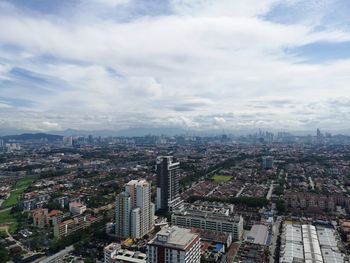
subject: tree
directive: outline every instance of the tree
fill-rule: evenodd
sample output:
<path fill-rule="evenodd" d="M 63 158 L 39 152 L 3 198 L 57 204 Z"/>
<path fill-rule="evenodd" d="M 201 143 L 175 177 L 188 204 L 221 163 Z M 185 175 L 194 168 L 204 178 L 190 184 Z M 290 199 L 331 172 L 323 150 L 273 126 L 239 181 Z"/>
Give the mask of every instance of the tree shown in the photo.
<path fill-rule="evenodd" d="M 84 260 L 84 263 L 96 263 L 96 259 L 90 256 L 88 257 Z"/>
<path fill-rule="evenodd" d="M 10 259 L 8 251 L 4 248 L 0 248 L 0 263 L 4 263 L 9 261 Z"/>
<path fill-rule="evenodd" d="M 286 209 L 285 207 L 285 203 L 284 200 L 279 199 L 276 203 L 276 208 L 279 214 L 281 214 L 285 213 Z"/>

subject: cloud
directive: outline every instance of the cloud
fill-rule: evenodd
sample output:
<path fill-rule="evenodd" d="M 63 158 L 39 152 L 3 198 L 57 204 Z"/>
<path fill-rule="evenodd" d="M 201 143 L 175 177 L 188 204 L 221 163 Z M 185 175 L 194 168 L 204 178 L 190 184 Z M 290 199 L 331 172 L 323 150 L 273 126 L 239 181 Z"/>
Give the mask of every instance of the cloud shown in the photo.
<path fill-rule="evenodd" d="M 202 129 L 222 127 L 231 129 L 262 126 L 267 128 L 284 127 L 299 129 L 312 128 L 324 118 L 328 118 L 327 111 L 337 111 L 338 116 L 343 116 L 345 109 L 341 103 L 325 103 L 339 98 L 350 99 L 348 94 L 350 61 L 343 51 L 324 60 L 314 47 L 320 42 L 335 47 L 350 41 L 350 33 L 342 27 L 320 27 L 320 21 L 314 24 L 299 17 L 283 23 L 273 17 L 272 11 L 281 6 L 282 1 L 274 0 L 188 0 L 163 1 L 156 15 L 149 9 L 160 1 L 152 0 L 140 7 L 140 2 L 135 0 L 99 1 L 79 1 L 75 7 L 70 9 L 70 18 L 61 13 L 68 8 L 65 4 L 40 10 L 46 15 L 35 15 L 35 10 L 28 11 L 28 5 L 24 8 L 20 2 L 2 2 L 0 8 L 0 90 L 4 105 L 12 105 L 5 112 L 0 110 L 0 117 L 6 125 L 47 128 L 43 123 L 59 124 L 62 129 L 70 127 L 92 129 L 109 128 L 116 129 L 141 126 L 181 126 Z M 302 6 L 299 0 L 284 2 L 284 13 Z M 310 117 L 313 121 L 305 122 L 301 112 L 310 112 Z M 330 9 L 309 6 L 326 13 Z M 333 117 L 336 127 L 343 126 Z M 311 54 L 317 60 L 307 61 Z M 311 45 L 312 51 L 302 48 Z M 22 120 L 17 122 L 11 120 L 16 117 Z M 322 110 L 317 111 L 318 104 L 322 106 Z"/>
<path fill-rule="evenodd" d="M 55 123 L 46 121 L 41 123 L 41 127 L 45 130 L 48 130 L 61 129 L 61 126 L 57 123 Z"/>

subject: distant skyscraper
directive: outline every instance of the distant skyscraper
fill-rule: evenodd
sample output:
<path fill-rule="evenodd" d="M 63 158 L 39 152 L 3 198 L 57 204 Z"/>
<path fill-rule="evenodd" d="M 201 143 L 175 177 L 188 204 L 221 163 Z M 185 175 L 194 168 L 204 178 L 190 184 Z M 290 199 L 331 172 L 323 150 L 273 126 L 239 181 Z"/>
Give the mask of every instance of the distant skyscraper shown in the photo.
<path fill-rule="evenodd" d="M 68 136 L 63 138 L 63 143 L 68 146 L 73 146 L 73 137 L 72 136 Z"/>
<path fill-rule="evenodd" d="M 116 198 L 116 235 L 120 237 L 126 238 L 130 237 L 135 238 L 140 238 L 149 233 L 153 226 L 154 218 L 154 204 L 151 203 L 151 185 L 145 180 L 133 180 L 126 184 L 125 188 L 125 192 L 120 193 Z"/>
<path fill-rule="evenodd" d="M 318 144 L 319 144 L 323 143 L 323 139 L 324 137 L 320 130 L 321 129 L 317 129 L 316 134 L 316 140 Z"/>
<path fill-rule="evenodd" d="M 183 202 L 180 197 L 179 192 L 179 172 L 180 162 L 173 162 L 173 156 L 160 156 L 156 158 L 157 182 L 157 195 L 156 200 L 157 210 L 165 212 L 170 212 L 180 207 Z"/>

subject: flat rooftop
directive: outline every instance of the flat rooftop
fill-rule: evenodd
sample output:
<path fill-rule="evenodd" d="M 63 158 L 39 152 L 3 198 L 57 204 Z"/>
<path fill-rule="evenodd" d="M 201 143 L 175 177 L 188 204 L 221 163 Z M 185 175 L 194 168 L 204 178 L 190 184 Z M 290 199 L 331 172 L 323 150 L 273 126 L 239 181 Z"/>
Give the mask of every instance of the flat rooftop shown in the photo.
<path fill-rule="evenodd" d="M 198 235 L 199 234 L 192 233 L 190 229 L 181 228 L 176 226 L 172 226 L 174 227 L 165 228 L 158 232 L 155 238 L 148 243 L 152 244 L 165 246 L 178 248 L 183 249 L 185 249 L 187 245 L 191 243 Z"/>

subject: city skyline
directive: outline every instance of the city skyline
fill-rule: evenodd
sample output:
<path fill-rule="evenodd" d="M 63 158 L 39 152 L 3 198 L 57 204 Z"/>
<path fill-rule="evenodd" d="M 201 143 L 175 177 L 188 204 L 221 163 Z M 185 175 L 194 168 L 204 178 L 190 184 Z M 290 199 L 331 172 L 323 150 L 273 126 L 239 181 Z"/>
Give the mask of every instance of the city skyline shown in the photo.
<path fill-rule="evenodd" d="M 175 127 L 187 130 L 203 131 L 208 130 L 226 131 L 267 129 L 301 131 L 319 129 L 332 132 L 348 130 L 350 99 L 348 94 L 350 59 L 349 5 L 345 0 L 313 1 L 290 0 L 286 1 L 274 0 L 187 0 L 152 0 L 148 1 L 128 0 L 48 1 L 34 0 L 30 1 L 17 0 L 0 2 L 0 129 L 19 129 L 37 131 L 46 131 L 71 129 L 88 130 L 117 130 L 142 127 L 155 128 Z"/>

